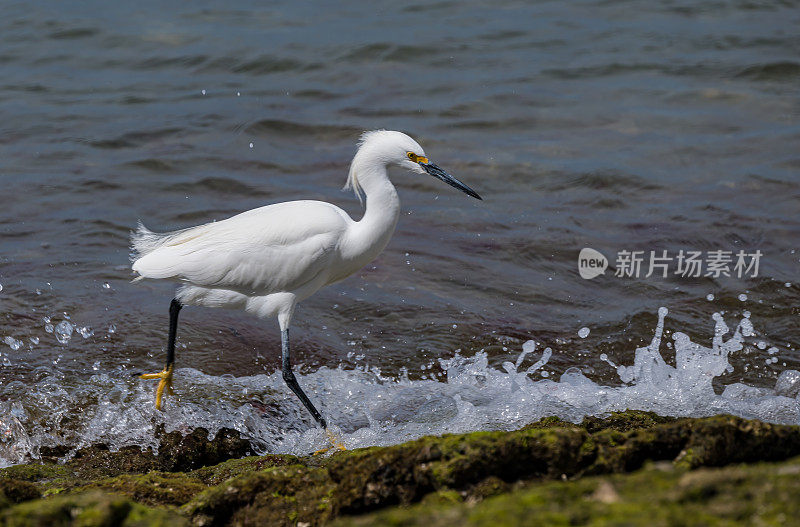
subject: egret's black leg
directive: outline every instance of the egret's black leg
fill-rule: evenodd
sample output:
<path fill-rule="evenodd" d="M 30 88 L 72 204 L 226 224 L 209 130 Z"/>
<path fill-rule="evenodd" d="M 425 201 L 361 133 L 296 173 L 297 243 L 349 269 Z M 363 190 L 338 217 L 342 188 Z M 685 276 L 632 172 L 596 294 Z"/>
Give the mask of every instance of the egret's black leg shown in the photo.
<path fill-rule="evenodd" d="M 325 420 L 317 410 L 303 391 L 299 385 L 291 368 L 290 357 L 289 336 L 287 328 L 281 332 L 282 342 L 282 375 L 284 380 L 289 387 L 298 397 L 315 419 L 323 428 L 327 429 L 327 424 Z"/>
<path fill-rule="evenodd" d="M 173 365 L 175 356 L 175 344 L 179 312 L 183 306 L 177 299 L 173 298 L 170 304 L 169 313 L 170 317 L 169 324 L 169 328 L 167 348 L 167 356 L 165 369 L 171 369 Z"/>
<path fill-rule="evenodd" d="M 173 299 L 170 304 L 169 313 L 170 317 L 167 350 L 167 357 L 165 367 L 163 371 L 158 373 L 141 375 L 141 379 L 159 379 L 159 383 L 156 392 L 156 409 L 161 410 L 163 393 L 165 389 L 172 395 L 172 378 L 174 365 L 175 351 L 175 344 L 178 320 L 178 316 L 182 305 L 177 299 Z"/>

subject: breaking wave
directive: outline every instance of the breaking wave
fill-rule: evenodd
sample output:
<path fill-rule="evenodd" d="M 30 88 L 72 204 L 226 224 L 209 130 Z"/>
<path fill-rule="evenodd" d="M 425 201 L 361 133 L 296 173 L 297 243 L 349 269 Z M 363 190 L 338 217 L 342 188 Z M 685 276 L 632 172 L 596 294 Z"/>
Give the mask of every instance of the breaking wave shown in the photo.
<path fill-rule="evenodd" d="M 756 335 L 747 311 L 731 333 L 721 314 L 714 313 L 714 334 L 710 348 L 694 342 L 684 333 L 674 332 L 671 342 L 662 342 L 667 308 L 660 308 L 651 344 L 636 349 L 633 365 L 617 365 L 605 353 L 600 356 L 619 375 L 619 386 L 597 384 L 576 367 L 568 368 L 556 381 L 544 369 L 553 351 L 546 347 L 540 354 L 534 341 L 525 342 L 515 362 L 503 362 L 501 369 L 490 366 L 486 353 L 442 359 L 428 379 L 411 380 L 406 373 L 392 378 L 367 365 L 354 369 L 324 367 L 297 378 L 349 448 L 394 444 L 426 435 L 484 430 L 512 430 L 551 414 L 576 423 L 588 415 L 601 415 L 624 409 L 651 410 L 663 415 L 696 417 L 725 413 L 776 423 L 800 425 L 800 371 L 784 370 L 772 389 L 733 382 L 716 394 L 711 381 L 734 368 L 728 359 L 744 348 L 747 338 Z M 280 372 L 246 377 L 210 376 L 189 367 L 175 371 L 175 395 L 167 400 L 165 413 L 154 410 L 152 385 L 133 378 L 125 368 L 79 378 L 47 366 L 37 369 L 33 385 L 15 381 L 0 387 L 0 467 L 39 458 L 43 447 L 68 445 L 74 451 L 94 443 L 106 443 L 112 450 L 131 445 L 158 448 L 154 430 L 163 423 L 167 431 L 206 428 L 212 435 L 223 426 L 235 429 L 252 442 L 257 452 L 304 454 L 325 447 L 327 439 L 292 393 L 285 387 Z M 661 348 L 674 350 L 674 367 L 666 362 Z M 768 349 L 771 358 L 778 348 Z"/>

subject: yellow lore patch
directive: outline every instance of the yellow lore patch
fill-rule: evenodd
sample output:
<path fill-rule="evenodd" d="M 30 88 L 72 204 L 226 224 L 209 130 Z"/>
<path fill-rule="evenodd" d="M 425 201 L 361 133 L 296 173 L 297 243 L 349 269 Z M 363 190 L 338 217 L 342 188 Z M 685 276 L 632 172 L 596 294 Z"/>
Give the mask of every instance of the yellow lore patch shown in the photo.
<path fill-rule="evenodd" d="M 410 160 L 414 162 L 423 163 L 427 164 L 429 162 L 427 158 L 425 157 L 419 156 L 415 154 L 412 152 L 407 152 L 407 156 Z"/>

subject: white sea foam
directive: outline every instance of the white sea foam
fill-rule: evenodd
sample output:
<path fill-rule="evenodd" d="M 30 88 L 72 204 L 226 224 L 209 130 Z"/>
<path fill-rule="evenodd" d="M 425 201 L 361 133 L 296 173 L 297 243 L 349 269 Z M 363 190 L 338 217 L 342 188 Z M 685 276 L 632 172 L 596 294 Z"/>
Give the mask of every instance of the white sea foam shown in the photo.
<path fill-rule="evenodd" d="M 534 341 L 525 342 L 516 361 L 503 363 L 501 368 L 490 367 L 486 353 L 440 360 L 441 379 L 410 380 L 407 375 L 389 378 L 374 368 L 343 369 L 323 367 L 297 378 L 331 423 L 335 424 L 348 448 L 394 444 L 426 435 L 481 430 L 513 429 L 552 414 L 577 423 L 586 415 L 602 415 L 612 411 L 630 409 L 649 410 L 671 416 L 704 416 L 726 413 L 778 423 L 800 424 L 800 372 L 789 370 L 782 372 L 773 388 L 731 383 L 718 395 L 711 380 L 733 370 L 728 357 L 756 344 L 745 339 L 755 335 L 747 311 L 731 333 L 721 314 L 715 314 L 711 348 L 691 341 L 685 333 L 673 333 L 674 367 L 667 363 L 661 353 L 667 309 L 661 307 L 651 344 L 636 349 L 633 365 L 618 365 L 604 353 L 601 358 L 614 368 L 621 381 L 612 386 L 600 384 L 585 376 L 578 367 L 569 367 L 556 381 L 543 375 L 553 350 L 547 348 L 538 356 Z M 33 387 L 16 381 L 0 387 L 0 466 L 38 457 L 42 446 L 70 445 L 78 448 L 103 441 L 113 449 L 128 445 L 158 448 L 153 434 L 158 425 L 184 432 L 203 426 L 213 433 L 222 427 L 236 428 L 262 452 L 304 454 L 325 446 L 327 440 L 295 396 L 286 387 L 279 372 L 248 377 L 210 376 L 186 367 L 175 372 L 175 396 L 166 399 L 166 412 L 153 409 L 153 385 L 134 378 L 124 369 L 81 377 L 64 374 L 51 366 L 35 370 Z"/>

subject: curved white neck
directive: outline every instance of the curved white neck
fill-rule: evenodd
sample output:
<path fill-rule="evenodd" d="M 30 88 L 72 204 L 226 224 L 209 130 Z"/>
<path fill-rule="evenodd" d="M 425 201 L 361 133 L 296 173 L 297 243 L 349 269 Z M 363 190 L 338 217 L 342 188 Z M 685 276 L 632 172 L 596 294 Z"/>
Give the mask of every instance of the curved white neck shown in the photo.
<path fill-rule="evenodd" d="M 353 162 L 353 168 L 366 199 L 366 210 L 360 221 L 356 222 L 359 240 L 368 253 L 374 253 L 373 258 L 384 248 L 393 233 L 399 217 L 400 207 L 399 198 L 395 189 L 387 175 L 385 164 L 371 160 L 366 160 L 361 156 L 356 156 Z"/>

